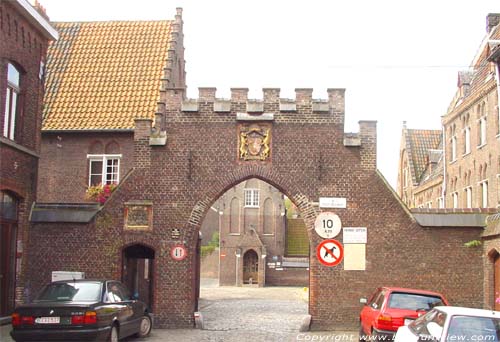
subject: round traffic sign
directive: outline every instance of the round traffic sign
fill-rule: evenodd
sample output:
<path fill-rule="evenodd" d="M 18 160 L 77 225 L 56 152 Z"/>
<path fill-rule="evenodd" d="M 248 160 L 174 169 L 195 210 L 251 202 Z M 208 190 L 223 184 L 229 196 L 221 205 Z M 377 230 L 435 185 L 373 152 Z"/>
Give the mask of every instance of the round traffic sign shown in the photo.
<path fill-rule="evenodd" d="M 339 217 L 335 214 L 331 212 L 323 212 L 318 215 L 315 221 L 315 230 L 318 235 L 323 238 L 330 239 L 336 237 L 340 233 L 342 225 Z"/>
<path fill-rule="evenodd" d="M 186 250 L 185 246 L 181 245 L 177 245 L 172 247 L 170 254 L 173 259 L 177 261 L 180 261 L 186 258 L 187 254 L 187 250 Z"/>
<path fill-rule="evenodd" d="M 317 247 L 316 255 L 321 264 L 331 267 L 336 266 L 343 260 L 344 252 L 342 244 L 336 240 L 332 239 L 322 241 Z"/>

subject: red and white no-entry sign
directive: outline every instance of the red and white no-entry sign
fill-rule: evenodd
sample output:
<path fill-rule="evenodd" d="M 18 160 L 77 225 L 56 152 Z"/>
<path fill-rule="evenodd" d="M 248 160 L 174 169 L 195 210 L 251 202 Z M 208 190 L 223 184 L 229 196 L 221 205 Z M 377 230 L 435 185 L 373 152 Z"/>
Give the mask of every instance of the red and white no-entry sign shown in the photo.
<path fill-rule="evenodd" d="M 185 246 L 181 245 L 177 245 L 172 247 L 170 254 L 173 259 L 177 261 L 180 261 L 186 258 L 187 254 L 187 250 L 186 250 Z"/>
<path fill-rule="evenodd" d="M 338 265 L 342 261 L 344 254 L 343 247 L 339 241 L 332 239 L 328 239 L 330 240 L 325 240 L 320 243 L 317 247 L 317 251 L 316 252 L 317 258 L 323 265 L 331 267 Z"/>

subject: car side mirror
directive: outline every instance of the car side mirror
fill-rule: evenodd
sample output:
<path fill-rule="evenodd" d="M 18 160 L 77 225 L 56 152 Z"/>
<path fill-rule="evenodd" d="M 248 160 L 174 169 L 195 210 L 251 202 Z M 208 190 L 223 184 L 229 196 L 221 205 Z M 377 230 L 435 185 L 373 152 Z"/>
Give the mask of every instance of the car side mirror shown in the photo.
<path fill-rule="evenodd" d="M 368 301 L 367 298 L 363 297 L 361 298 L 360 298 L 359 302 L 362 304 L 366 305 Z"/>

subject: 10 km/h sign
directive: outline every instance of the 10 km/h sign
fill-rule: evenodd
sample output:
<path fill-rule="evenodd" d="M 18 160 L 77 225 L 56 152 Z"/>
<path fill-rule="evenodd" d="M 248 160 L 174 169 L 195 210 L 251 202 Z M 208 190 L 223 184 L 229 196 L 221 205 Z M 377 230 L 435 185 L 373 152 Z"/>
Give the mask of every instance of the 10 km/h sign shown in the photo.
<path fill-rule="evenodd" d="M 340 233 L 342 225 L 339 217 L 335 214 L 331 212 L 321 212 L 317 217 L 315 221 L 315 230 L 318 235 L 323 238 L 330 239 L 336 237 Z"/>
<path fill-rule="evenodd" d="M 336 240 L 331 239 L 322 241 L 317 247 L 316 255 L 321 264 L 331 267 L 338 265 L 342 261 L 344 254 L 343 246 Z"/>

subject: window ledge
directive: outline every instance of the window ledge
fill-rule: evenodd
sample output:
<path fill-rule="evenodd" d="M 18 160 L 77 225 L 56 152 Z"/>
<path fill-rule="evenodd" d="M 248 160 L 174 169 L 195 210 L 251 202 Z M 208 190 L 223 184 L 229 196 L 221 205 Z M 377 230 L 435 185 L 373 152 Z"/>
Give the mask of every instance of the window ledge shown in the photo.
<path fill-rule="evenodd" d="M 477 149 L 482 149 L 485 145 L 486 147 L 487 143 L 483 143 L 485 144 L 479 145 L 478 144 Z"/>
<path fill-rule="evenodd" d="M 462 158 L 464 158 L 471 154 L 470 150 L 469 152 L 464 153 L 462 156 Z"/>
<path fill-rule="evenodd" d="M 240 233 L 229 233 L 230 236 L 239 236 L 242 234 Z"/>
<path fill-rule="evenodd" d="M 274 236 L 274 233 L 264 233 L 263 236 Z"/>
<path fill-rule="evenodd" d="M 247 205 L 245 206 L 244 207 L 244 208 L 257 209 L 260 207 L 258 206 L 253 206 Z"/>
<path fill-rule="evenodd" d="M 450 165 L 456 163 L 457 161 L 457 159 L 455 159 L 449 162 Z"/>

